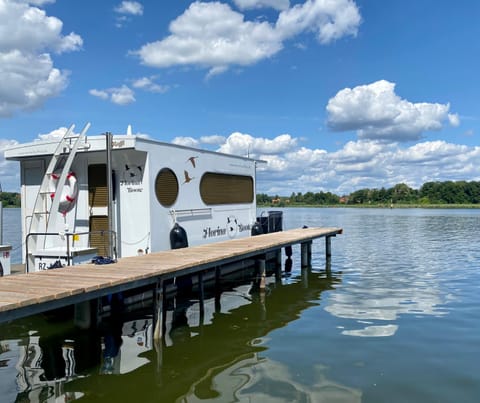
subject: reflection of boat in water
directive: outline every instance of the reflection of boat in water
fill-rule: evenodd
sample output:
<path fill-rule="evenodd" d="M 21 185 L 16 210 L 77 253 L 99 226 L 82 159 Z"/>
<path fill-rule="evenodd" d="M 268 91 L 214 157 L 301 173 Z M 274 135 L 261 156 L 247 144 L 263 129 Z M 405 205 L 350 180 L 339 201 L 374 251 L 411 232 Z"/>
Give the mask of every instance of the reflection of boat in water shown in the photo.
<path fill-rule="evenodd" d="M 243 285 L 238 285 L 231 289 L 206 301 L 204 315 L 201 311 L 197 301 L 183 300 L 171 300 L 168 309 L 169 324 L 166 329 L 168 333 L 164 340 L 155 345 L 155 349 L 141 353 L 141 357 L 148 359 L 149 363 L 123 375 L 121 381 L 109 377 L 103 378 L 96 390 L 89 392 L 96 396 L 108 396 L 109 400 L 116 401 L 127 395 L 139 401 L 152 401 L 152 389 L 155 389 L 155 401 L 175 401 L 182 398 L 193 401 L 194 397 L 201 399 L 210 399 L 218 397 L 218 401 L 224 401 L 219 396 L 225 393 L 216 382 L 217 376 L 226 376 L 233 371 L 235 375 L 247 370 L 250 365 L 263 365 L 261 354 L 266 348 L 262 341 L 271 331 L 280 328 L 297 319 L 302 311 L 318 304 L 320 292 L 333 288 L 336 278 L 326 278 L 318 273 L 311 273 L 302 279 L 292 280 L 287 286 L 277 282 L 269 282 L 267 295 L 252 291 Z M 230 379 L 229 393 L 237 393 L 246 385 L 251 385 L 255 380 L 249 378 L 246 383 L 244 375 L 238 383 Z M 78 379 L 68 385 L 68 390 L 81 391 L 90 387 L 92 383 L 85 379 Z M 130 391 L 128 385 L 136 385 L 135 392 Z M 237 392 L 230 390 L 230 388 L 239 388 Z M 278 381 L 289 383 L 287 379 Z M 226 308 L 228 299 L 230 306 Z"/>
<path fill-rule="evenodd" d="M 76 372 L 76 363 L 74 349 L 74 343 L 70 340 L 64 340 L 61 345 L 54 343 L 54 351 L 47 345 L 41 342 L 41 337 L 34 332 L 29 332 L 28 336 L 18 339 L 4 340 L 0 342 L 0 361 L 3 365 L 0 369 L 0 388 L 3 402 L 23 401 L 55 402 L 61 397 L 67 401 L 78 399 L 84 395 L 79 392 L 68 392 L 64 390 L 64 384 L 80 376 Z"/>
<path fill-rule="evenodd" d="M 269 359 L 262 358 L 257 352 L 227 364 L 223 367 L 210 369 L 206 375 L 192 386 L 186 394 L 177 400 L 188 403 L 202 403 L 207 397 L 209 402 L 248 402 L 252 401 L 265 402 L 272 401 L 295 402 L 322 402 L 326 403 L 337 402 L 361 403 L 362 394 L 359 390 L 339 384 L 327 379 L 322 373 L 323 368 L 314 368 L 313 370 L 316 381 L 313 385 L 306 385 L 282 363 Z"/>
<path fill-rule="evenodd" d="M 101 374 L 124 374 L 133 371 L 138 368 L 149 363 L 149 360 L 141 355 L 153 348 L 153 339 L 152 322 L 151 318 L 146 317 L 140 319 L 130 320 L 124 323 L 111 323 L 104 327 L 101 346 L 102 350 L 102 357 Z"/>
<path fill-rule="evenodd" d="M 109 401 L 175 401 L 179 399 L 191 402 L 207 399 L 214 401 L 230 401 L 231 396 L 242 397 L 254 395 L 262 382 L 280 384 L 286 393 L 305 397 L 334 392 L 338 396 L 347 397 L 346 401 L 358 401 L 359 392 L 327 380 L 320 372 L 319 381 L 312 389 L 295 380 L 281 364 L 264 358 L 261 353 L 266 349 L 264 338 L 271 332 L 287 325 L 298 318 L 302 311 L 318 304 L 321 292 L 332 288 L 339 280 L 317 272 L 306 271 L 300 276 L 281 281 L 269 278 L 266 295 L 253 288 L 250 277 L 242 282 L 227 283 L 223 280 L 221 293 L 207 288 L 204 309 L 200 308 L 196 295 L 169 298 L 167 302 L 167 333 L 164 339 L 153 344 L 152 315 L 146 312 L 134 315 L 130 313 L 118 323 L 114 318 L 103 322 L 98 333 L 81 332 L 75 336 L 69 332 L 46 338 L 42 344 L 41 331 L 38 345 L 43 350 L 40 365 L 47 380 L 60 380 L 57 389 L 69 396 L 88 395 L 90 399 L 101 399 Z M 75 372 L 69 377 L 65 376 L 65 365 L 61 351 L 61 345 L 65 338 L 74 339 Z M 55 348 L 56 359 L 51 359 Z M 40 389 L 47 387 L 41 383 Z"/>

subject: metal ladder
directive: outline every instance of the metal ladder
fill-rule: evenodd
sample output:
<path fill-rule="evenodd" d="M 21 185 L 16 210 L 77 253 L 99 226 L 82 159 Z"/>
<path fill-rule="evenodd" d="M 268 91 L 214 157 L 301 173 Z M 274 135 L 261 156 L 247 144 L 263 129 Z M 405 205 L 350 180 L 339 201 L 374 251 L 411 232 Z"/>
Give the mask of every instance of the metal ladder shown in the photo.
<path fill-rule="evenodd" d="M 37 195 L 32 214 L 30 225 L 29 234 L 39 234 L 28 236 L 28 254 L 27 258 L 29 267 L 33 267 L 34 261 L 34 252 L 47 246 L 47 236 L 41 233 L 56 232 L 57 226 L 57 221 L 60 214 L 58 211 L 63 189 L 76 153 L 80 148 L 82 141 L 87 138 L 85 135 L 91 123 L 87 123 L 79 135 L 72 135 L 75 125 L 71 125 L 57 145 L 44 176 Z M 50 183 L 52 176 L 56 169 L 61 169 L 61 172 L 53 199 L 49 202 L 52 192 L 50 188 Z M 59 162 L 68 155 L 63 166 L 59 167 Z M 88 143 L 84 146 L 88 148 Z"/>

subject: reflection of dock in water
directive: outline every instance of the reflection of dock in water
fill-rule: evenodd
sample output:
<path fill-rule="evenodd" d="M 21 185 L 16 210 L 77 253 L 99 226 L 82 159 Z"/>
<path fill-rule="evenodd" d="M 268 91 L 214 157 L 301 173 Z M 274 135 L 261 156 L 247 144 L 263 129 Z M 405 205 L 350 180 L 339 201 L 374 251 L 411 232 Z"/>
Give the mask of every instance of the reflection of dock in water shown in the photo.
<path fill-rule="evenodd" d="M 340 279 L 304 268 L 302 276 L 292 279 L 286 284 L 272 278 L 267 284 L 267 292 L 252 290 L 248 284 L 242 284 L 205 300 L 204 314 L 200 314 L 199 302 L 195 300 L 175 298 L 167 300 L 167 318 L 165 338 L 154 342 L 154 348 L 147 351 L 138 349 L 140 359 L 146 359 L 148 363 L 118 377 L 102 376 L 98 382 L 87 378 L 77 379 L 65 385 L 67 390 L 81 392 L 89 389 L 89 395 L 106 397 L 112 401 L 120 401 L 127 396 L 139 401 L 152 401 L 152 390 L 155 390 L 155 401 L 175 401 L 180 398 L 189 401 L 218 398 L 218 401 L 230 401 L 231 395 L 256 382 L 249 370 L 256 365 L 275 367 L 281 373 L 285 372 L 278 363 L 261 359 L 261 353 L 266 349 L 261 340 L 272 331 L 285 326 L 299 317 L 302 311 L 318 304 L 322 292 L 333 288 Z M 288 379 L 277 379 L 278 382 L 285 382 L 298 394 L 318 393 L 323 388 L 327 388 L 329 393 L 346 393 L 350 396 L 356 396 L 357 392 L 329 381 L 320 376 L 317 390 L 302 390 L 302 385 Z M 119 348 L 118 360 L 124 359 L 125 336 L 121 336 L 124 344 Z M 229 379 L 230 384 L 222 382 L 222 386 L 216 384 L 223 377 Z M 360 401 L 358 397 L 350 401 Z M 228 310 L 222 305 L 229 305 Z M 120 363 L 114 368 L 121 368 Z M 131 385 L 135 385 L 134 393 Z"/>

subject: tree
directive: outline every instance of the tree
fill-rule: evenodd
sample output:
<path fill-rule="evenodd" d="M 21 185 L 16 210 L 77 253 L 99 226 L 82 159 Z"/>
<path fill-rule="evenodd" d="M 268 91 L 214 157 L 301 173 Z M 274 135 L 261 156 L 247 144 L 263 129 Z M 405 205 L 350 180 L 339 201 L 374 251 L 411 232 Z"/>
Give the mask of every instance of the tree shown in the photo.
<path fill-rule="evenodd" d="M 368 188 L 356 190 L 347 196 L 348 204 L 359 205 L 369 204 L 378 205 L 385 205 L 391 202 L 405 204 L 480 204 L 480 182 L 476 181 L 469 182 L 463 181 L 447 181 L 443 182 L 427 182 L 423 184 L 419 190 L 413 189 L 404 183 L 396 184 L 393 188 L 369 189 Z M 291 204 L 328 205 L 332 205 L 339 204 L 341 198 L 333 193 L 320 191 L 315 193 L 309 191 L 304 194 L 292 192 L 290 199 Z M 265 202 L 270 203 L 272 199 L 267 195 L 261 194 L 256 196 L 259 203 Z M 274 199 L 279 199 L 278 194 Z"/>
<path fill-rule="evenodd" d="M 0 198 L 3 207 L 20 207 L 21 203 L 20 200 L 20 195 L 19 193 L 7 192 L 0 192 Z"/>
<path fill-rule="evenodd" d="M 260 204 L 267 204 L 271 203 L 272 198 L 267 195 L 268 194 L 260 193 L 262 194 L 257 194 L 257 203 Z"/>
<path fill-rule="evenodd" d="M 417 198 L 417 194 L 415 190 L 411 188 L 407 185 L 403 183 L 401 183 L 394 186 L 392 194 L 392 201 L 395 203 L 401 202 L 405 203 L 409 203 L 414 202 Z"/>

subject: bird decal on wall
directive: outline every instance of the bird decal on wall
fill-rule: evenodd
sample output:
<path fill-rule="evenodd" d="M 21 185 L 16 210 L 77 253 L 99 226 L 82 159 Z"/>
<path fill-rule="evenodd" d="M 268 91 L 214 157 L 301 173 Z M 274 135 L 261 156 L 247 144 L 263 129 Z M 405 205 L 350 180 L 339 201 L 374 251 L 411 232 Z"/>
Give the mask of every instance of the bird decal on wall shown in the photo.
<path fill-rule="evenodd" d="M 196 165 L 196 164 L 195 160 L 199 157 L 197 156 L 193 156 L 189 158 L 188 158 L 187 162 L 189 161 L 195 169 Z"/>
<path fill-rule="evenodd" d="M 185 179 L 183 183 L 183 184 L 188 183 L 194 179 L 194 177 L 190 177 L 189 173 L 185 170 L 184 171 L 184 175 Z"/>

